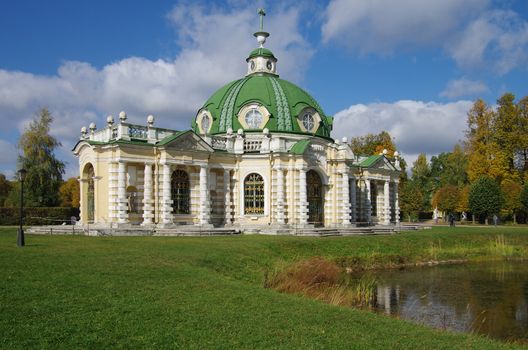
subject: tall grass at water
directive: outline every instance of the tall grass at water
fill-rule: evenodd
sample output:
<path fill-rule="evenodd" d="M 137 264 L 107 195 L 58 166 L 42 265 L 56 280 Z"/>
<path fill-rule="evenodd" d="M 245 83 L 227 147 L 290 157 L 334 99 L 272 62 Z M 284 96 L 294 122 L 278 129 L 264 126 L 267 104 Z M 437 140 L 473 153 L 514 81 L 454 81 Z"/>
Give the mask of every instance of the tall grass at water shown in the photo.
<path fill-rule="evenodd" d="M 336 263 L 320 257 L 314 257 L 280 269 L 276 269 L 272 272 L 265 272 L 264 283 L 264 287 L 274 289 L 280 292 L 298 294 L 326 302 L 333 305 L 337 305 L 361 307 L 370 307 L 375 297 L 377 282 L 373 275 L 365 274 L 358 278 L 352 278 L 345 273 Z"/>
<path fill-rule="evenodd" d="M 515 251 L 514 246 L 509 244 L 506 240 L 504 235 L 497 235 L 494 240 L 490 240 L 489 249 L 491 254 L 496 256 L 507 257 L 505 258 L 514 256 Z"/>

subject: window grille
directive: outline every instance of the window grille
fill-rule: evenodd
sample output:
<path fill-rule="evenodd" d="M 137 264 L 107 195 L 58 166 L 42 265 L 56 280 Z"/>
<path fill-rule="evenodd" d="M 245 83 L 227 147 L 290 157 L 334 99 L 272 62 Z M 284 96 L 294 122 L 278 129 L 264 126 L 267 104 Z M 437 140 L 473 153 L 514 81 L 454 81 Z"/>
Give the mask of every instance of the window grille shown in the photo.
<path fill-rule="evenodd" d="M 251 215 L 260 215 L 264 214 L 264 181 L 261 175 L 254 173 L 247 176 L 244 182 L 244 213 Z"/>
<path fill-rule="evenodd" d="M 190 183 L 188 174 L 182 170 L 175 170 L 172 175 L 171 180 L 171 198 L 173 202 L 173 212 L 176 214 L 190 214 Z"/>

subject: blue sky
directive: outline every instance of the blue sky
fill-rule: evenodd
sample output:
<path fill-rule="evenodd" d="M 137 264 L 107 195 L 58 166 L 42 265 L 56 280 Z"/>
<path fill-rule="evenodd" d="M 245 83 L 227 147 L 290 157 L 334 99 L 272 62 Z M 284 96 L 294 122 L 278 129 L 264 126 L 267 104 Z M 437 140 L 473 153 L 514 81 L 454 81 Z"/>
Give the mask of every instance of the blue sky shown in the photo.
<path fill-rule="evenodd" d="M 144 123 L 148 114 L 155 114 L 157 126 L 180 129 L 188 127 L 197 110 L 209 95 L 224 84 L 245 74 L 245 55 L 257 45 L 252 34 L 258 27 L 257 7 L 266 7 L 265 29 L 272 33 L 266 44 L 277 55 L 279 75 L 307 89 L 320 103 L 327 114 L 336 116 L 334 137 L 350 137 L 383 130 L 390 132 L 404 156 L 411 162 L 420 151 L 431 155 L 450 150 L 463 135 L 467 110 L 475 98 L 481 97 L 491 104 L 504 92 L 510 91 L 520 98 L 527 95 L 528 68 L 528 2 L 519 0 L 504 1 L 478 0 L 333 0 L 320 2 L 304 1 L 142 1 L 3 1 L 0 7 L 0 136 L 0 171 L 11 177 L 16 166 L 16 140 L 40 106 L 48 106 L 56 120 L 52 132 L 64 144 L 57 154 L 68 163 L 68 176 L 76 175 L 76 161 L 69 151 L 78 138 L 80 127 L 93 121 L 102 126 L 107 115 L 116 115 L 124 109 L 133 122 Z"/>

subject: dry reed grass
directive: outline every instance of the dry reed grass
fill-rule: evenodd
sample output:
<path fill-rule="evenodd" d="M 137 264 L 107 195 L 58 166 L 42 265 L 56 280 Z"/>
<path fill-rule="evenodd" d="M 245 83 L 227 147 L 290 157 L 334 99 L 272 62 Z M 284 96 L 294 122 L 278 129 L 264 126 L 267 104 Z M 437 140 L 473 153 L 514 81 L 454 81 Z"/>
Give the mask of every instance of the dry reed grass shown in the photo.
<path fill-rule="evenodd" d="M 351 306 L 368 307 L 375 296 L 376 282 L 373 276 L 366 276 L 354 281 L 349 279 L 342 268 L 338 266 L 335 262 L 329 261 L 321 257 L 312 257 L 312 258 L 298 262 L 281 270 L 276 270 L 273 274 L 266 273 L 264 286 L 267 288 L 272 288 L 280 292 L 302 295 L 314 299 L 323 301 L 333 305 Z"/>

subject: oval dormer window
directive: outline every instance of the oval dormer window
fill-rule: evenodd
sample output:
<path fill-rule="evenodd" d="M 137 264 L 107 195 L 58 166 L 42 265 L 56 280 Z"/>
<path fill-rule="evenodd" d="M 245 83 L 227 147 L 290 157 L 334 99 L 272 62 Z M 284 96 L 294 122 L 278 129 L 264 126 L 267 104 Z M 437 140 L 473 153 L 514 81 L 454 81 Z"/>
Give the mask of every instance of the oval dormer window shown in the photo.
<path fill-rule="evenodd" d="M 203 113 L 201 123 L 201 125 L 203 133 L 207 133 L 211 124 L 211 120 L 208 114 L 207 113 Z"/>
<path fill-rule="evenodd" d="M 315 121 L 314 117 L 311 112 L 306 112 L 302 117 L 302 121 L 303 125 L 307 131 L 312 131 L 315 125 Z"/>
<path fill-rule="evenodd" d="M 271 71 L 273 68 L 273 63 L 269 60 L 268 59 L 266 66 L 269 71 Z"/>
<path fill-rule="evenodd" d="M 255 70 L 256 66 L 255 62 L 253 61 L 251 61 L 250 66 L 250 70 L 253 71 Z"/>
<path fill-rule="evenodd" d="M 251 108 L 246 114 L 244 118 L 246 123 L 250 129 L 258 129 L 262 123 L 263 121 L 263 115 L 259 112 L 257 108 Z"/>

